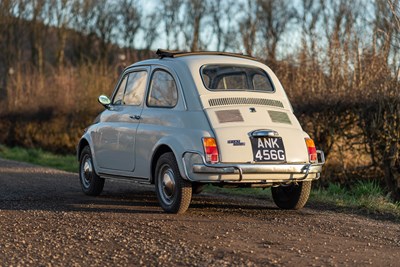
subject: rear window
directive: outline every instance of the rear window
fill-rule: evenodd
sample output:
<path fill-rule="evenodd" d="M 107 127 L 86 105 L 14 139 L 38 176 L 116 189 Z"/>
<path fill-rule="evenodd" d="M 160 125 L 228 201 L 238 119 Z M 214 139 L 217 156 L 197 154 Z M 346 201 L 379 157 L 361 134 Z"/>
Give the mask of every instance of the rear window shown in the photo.
<path fill-rule="evenodd" d="M 265 71 L 260 68 L 248 66 L 232 65 L 207 65 L 202 67 L 201 72 L 202 79 L 204 84 L 207 89 L 212 90 L 225 90 L 258 91 L 273 92 L 274 88 L 270 79 L 268 75 Z"/>

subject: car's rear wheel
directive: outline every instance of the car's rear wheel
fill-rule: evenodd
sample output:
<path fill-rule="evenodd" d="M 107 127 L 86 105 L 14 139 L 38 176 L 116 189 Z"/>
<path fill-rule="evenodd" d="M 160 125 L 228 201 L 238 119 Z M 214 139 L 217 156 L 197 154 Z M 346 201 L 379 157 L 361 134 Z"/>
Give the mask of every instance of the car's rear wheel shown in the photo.
<path fill-rule="evenodd" d="M 293 183 L 293 184 L 276 187 L 271 188 L 273 200 L 278 207 L 282 209 L 301 209 L 306 203 L 309 197 L 311 189 L 311 181 L 305 181 L 303 182 L 298 182 L 297 184 Z"/>
<path fill-rule="evenodd" d="M 177 163 L 174 154 L 171 152 L 169 152 L 164 154 L 158 159 L 156 167 L 155 176 L 155 183 L 157 196 L 160 204 L 164 211 L 171 213 L 184 213 L 188 208 L 190 204 L 192 195 L 192 186 L 190 182 L 185 180 L 181 177 Z"/>
<path fill-rule="evenodd" d="M 83 192 L 88 195 L 97 196 L 102 192 L 104 185 L 105 180 L 97 175 L 94 168 L 90 147 L 86 145 L 83 149 L 80 156 L 79 175 L 81 187 Z"/>

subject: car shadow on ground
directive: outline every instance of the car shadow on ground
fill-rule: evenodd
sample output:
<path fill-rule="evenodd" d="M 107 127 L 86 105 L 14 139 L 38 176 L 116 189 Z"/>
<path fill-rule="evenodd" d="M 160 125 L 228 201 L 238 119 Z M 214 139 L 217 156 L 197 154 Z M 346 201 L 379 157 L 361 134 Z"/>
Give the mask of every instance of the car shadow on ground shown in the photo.
<path fill-rule="evenodd" d="M 69 191 L 62 194 L 48 194 L 44 193 L 38 194 L 33 194 L 32 192 L 21 194 L 14 192 L 16 196 L 5 199 L 0 198 L 0 210 L 19 210 L 23 211 L 32 210 L 42 210 L 62 212 L 100 212 L 123 213 L 159 214 L 163 212 L 159 204 L 154 190 L 150 189 L 137 188 L 133 185 L 129 188 L 106 190 L 98 196 L 88 196 L 84 194 L 78 189 L 75 191 Z M 277 208 L 267 205 L 256 203 L 243 203 L 243 200 L 234 200 L 222 195 L 205 193 L 207 194 L 194 195 L 188 211 L 219 211 L 224 210 L 233 212 L 237 210 L 243 211 L 270 210 L 278 210 Z"/>
<path fill-rule="evenodd" d="M 0 210 L 20 210 L 25 211 L 32 210 L 96 212 L 127 213 L 159 214 L 163 212 L 158 202 L 153 186 L 146 186 L 130 183 L 107 181 L 104 192 L 99 196 L 95 197 L 84 195 L 81 191 L 77 175 L 70 173 L 61 173 L 56 175 L 39 170 L 34 173 L 12 172 L 2 172 L 2 176 L 11 175 L 8 179 L 0 178 Z M 203 211 L 222 212 L 263 212 L 263 216 L 283 214 L 287 215 L 297 211 L 287 211 L 276 208 L 271 199 L 264 197 L 224 194 L 204 192 L 198 195 L 193 195 L 193 199 L 188 211 L 194 213 Z M 391 221 L 400 222 L 393 214 L 371 214 L 364 210 L 357 210 L 321 203 L 309 202 L 304 210 L 318 211 L 327 211 L 339 213 L 356 215 L 382 221 Z M 39 178 L 32 180 L 32 176 Z"/>

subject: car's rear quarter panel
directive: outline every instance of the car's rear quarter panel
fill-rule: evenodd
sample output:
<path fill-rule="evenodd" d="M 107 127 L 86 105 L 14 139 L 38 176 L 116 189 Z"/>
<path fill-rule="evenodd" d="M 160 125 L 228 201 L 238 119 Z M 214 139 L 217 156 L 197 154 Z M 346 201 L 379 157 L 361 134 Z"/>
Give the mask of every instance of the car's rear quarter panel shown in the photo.
<path fill-rule="evenodd" d="M 202 137 L 206 136 L 210 136 L 210 130 L 208 122 L 203 111 L 192 111 L 155 108 L 143 110 L 141 123 L 138 128 L 136 143 L 136 150 L 137 168 L 135 172 L 135 176 L 140 177 L 150 177 L 151 167 L 151 160 L 156 151 L 161 145 L 165 145 L 171 148 L 175 155 L 182 176 L 185 177 L 184 167 L 181 159 L 185 151 L 191 150 L 202 151 Z"/>

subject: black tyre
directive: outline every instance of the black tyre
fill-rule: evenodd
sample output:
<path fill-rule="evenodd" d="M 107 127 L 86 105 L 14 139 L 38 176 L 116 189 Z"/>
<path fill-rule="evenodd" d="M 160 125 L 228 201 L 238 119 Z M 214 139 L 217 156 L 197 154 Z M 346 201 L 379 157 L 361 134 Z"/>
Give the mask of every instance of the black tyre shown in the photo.
<path fill-rule="evenodd" d="M 80 156 L 79 175 L 81 187 L 83 192 L 88 195 L 95 196 L 99 195 L 103 189 L 105 180 L 97 175 L 94 168 L 90 147 L 86 145 L 83 149 Z"/>
<path fill-rule="evenodd" d="M 271 188 L 273 200 L 278 207 L 282 209 L 301 209 L 306 203 L 309 197 L 311 189 L 311 181 L 305 181 L 303 182 L 298 182 L 297 184 L 293 184 L 284 186 L 274 187 Z"/>
<path fill-rule="evenodd" d="M 160 204 L 164 211 L 171 213 L 175 213 L 180 214 L 185 212 L 188 208 L 190 204 L 192 195 L 192 184 L 181 177 L 175 157 L 172 151 L 164 154 L 158 159 L 155 172 L 155 179 L 156 193 Z"/>

